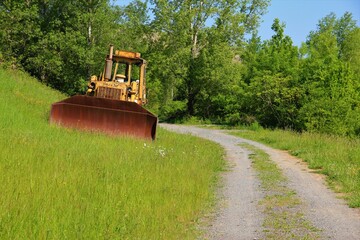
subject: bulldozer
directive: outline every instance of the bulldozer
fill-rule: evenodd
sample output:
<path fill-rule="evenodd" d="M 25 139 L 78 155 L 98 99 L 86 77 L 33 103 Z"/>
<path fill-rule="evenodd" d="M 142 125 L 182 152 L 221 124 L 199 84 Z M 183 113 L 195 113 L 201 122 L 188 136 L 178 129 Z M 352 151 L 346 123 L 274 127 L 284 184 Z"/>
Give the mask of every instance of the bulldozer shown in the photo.
<path fill-rule="evenodd" d="M 110 44 L 110 49 L 109 53 L 106 57 L 104 71 L 98 76 L 94 75 L 90 77 L 88 87 L 85 95 L 76 95 L 51 105 L 50 122 L 67 127 L 85 130 L 104 132 L 113 135 L 131 135 L 136 137 L 155 140 L 158 118 L 142 106 L 147 103 L 146 94 L 146 80 L 145 76 L 146 66 L 146 61 L 141 58 L 141 54 L 136 52 L 117 50 L 114 53 L 114 46 Z"/>

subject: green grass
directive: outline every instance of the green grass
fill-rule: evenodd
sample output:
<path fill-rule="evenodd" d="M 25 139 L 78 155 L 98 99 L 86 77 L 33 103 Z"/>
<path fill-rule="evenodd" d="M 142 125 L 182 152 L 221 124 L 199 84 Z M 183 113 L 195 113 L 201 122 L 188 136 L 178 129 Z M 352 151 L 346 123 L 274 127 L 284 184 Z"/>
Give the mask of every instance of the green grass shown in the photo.
<path fill-rule="evenodd" d="M 252 165 L 256 172 L 261 184 L 261 188 L 264 190 L 265 196 L 260 202 L 260 206 L 262 206 L 265 217 L 263 225 L 265 228 L 264 232 L 266 239 L 319 239 L 320 237 L 318 229 L 313 226 L 310 222 L 305 219 L 301 209 L 302 204 L 300 199 L 293 190 L 288 188 L 286 185 L 288 181 L 276 165 L 276 164 L 272 162 L 267 154 L 263 151 L 248 144 L 242 144 L 242 146 L 252 151 L 250 157 L 252 161 Z"/>
<path fill-rule="evenodd" d="M 218 173 L 224 168 L 223 150 L 214 143 L 187 135 L 180 135 L 159 129 L 157 135 L 157 140 L 153 142 L 131 138 L 117 137 L 66 129 L 48 124 L 50 104 L 66 97 L 18 71 L 6 71 L 0 69 L 0 238 L 1 239 L 195 239 L 202 235 L 198 228 L 198 222 L 213 206 L 215 199 L 214 194 Z"/>
<path fill-rule="evenodd" d="M 289 151 L 293 155 L 302 159 L 308 163 L 309 168 L 314 169 L 318 172 L 326 175 L 330 186 L 337 192 L 341 193 L 341 197 L 343 197 L 347 200 L 350 207 L 360 207 L 360 139 L 352 139 L 344 137 L 319 134 L 306 132 L 301 134 L 289 131 L 275 130 L 273 131 L 260 129 L 256 131 L 245 130 L 241 131 L 232 131 L 231 134 L 264 143 L 272 147 Z"/>

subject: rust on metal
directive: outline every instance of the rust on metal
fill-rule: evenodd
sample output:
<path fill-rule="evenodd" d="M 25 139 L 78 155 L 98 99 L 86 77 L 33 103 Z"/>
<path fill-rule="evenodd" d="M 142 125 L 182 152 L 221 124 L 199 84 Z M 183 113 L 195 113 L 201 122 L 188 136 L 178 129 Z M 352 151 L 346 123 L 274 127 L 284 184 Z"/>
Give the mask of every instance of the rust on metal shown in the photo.
<path fill-rule="evenodd" d="M 95 130 L 116 135 L 130 135 L 142 138 L 155 139 L 157 123 L 158 121 L 157 117 L 145 109 L 134 102 L 125 101 L 93 97 L 78 95 L 79 96 L 74 96 L 53 104 L 51 109 L 50 122 L 58 124 L 67 127 L 88 130 Z"/>

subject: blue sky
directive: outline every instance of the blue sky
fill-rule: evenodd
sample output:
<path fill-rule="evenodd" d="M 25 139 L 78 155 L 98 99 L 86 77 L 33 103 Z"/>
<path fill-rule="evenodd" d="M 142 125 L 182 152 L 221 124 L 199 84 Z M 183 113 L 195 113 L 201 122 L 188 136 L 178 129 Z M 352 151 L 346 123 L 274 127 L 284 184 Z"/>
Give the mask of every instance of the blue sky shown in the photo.
<path fill-rule="evenodd" d="M 357 25 L 360 26 L 360 0 L 272 0 L 267 13 L 262 18 L 263 21 L 259 29 L 259 34 L 263 40 L 269 39 L 273 34 L 271 28 L 274 18 L 278 18 L 286 24 L 285 34 L 291 37 L 295 45 L 300 46 L 301 42 L 305 41 L 311 30 L 315 30 L 317 24 L 320 19 L 333 12 L 339 17 L 343 15 L 347 11 L 353 13 L 353 19 L 357 20 Z M 124 5 L 128 4 L 132 0 L 115 0 L 115 4 Z"/>
<path fill-rule="evenodd" d="M 273 34 L 271 27 L 274 18 L 278 18 L 286 24 L 285 33 L 291 37 L 295 45 L 300 46 L 301 42 L 306 41 L 306 38 L 311 30 L 316 30 L 316 27 L 319 20 L 333 11 L 337 17 L 341 17 L 346 11 L 353 13 L 353 19 L 357 21 L 357 25 L 360 26 L 360 0 L 272 0 L 271 4 L 268 8 L 268 13 L 263 17 L 263 21 L 259 29 L 259 34 L 263 40 L 271 38 Z"/>

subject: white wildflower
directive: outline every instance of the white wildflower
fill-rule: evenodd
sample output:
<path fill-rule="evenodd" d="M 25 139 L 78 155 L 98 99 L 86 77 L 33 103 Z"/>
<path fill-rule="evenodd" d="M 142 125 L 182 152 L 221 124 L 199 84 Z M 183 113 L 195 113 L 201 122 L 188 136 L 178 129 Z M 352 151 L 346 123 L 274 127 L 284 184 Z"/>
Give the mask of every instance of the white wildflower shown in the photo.
<path fill-rule="evenodd" d="M 161 157 L 164 157 L 166 155 L 165 150 L 161 149 L 159 149 L 159 153 Z"/>

